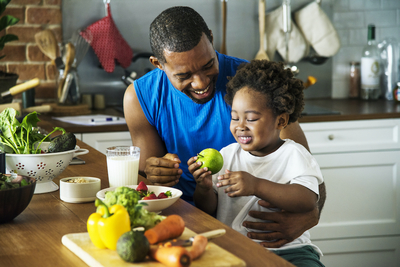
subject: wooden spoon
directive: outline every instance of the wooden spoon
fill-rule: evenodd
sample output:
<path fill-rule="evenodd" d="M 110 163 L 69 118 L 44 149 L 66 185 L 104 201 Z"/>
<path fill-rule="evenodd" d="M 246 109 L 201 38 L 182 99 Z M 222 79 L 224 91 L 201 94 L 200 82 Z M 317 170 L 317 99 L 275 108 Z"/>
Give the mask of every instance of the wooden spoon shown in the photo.
<path fill-rule="evenodd" d="M 265 21 L 265 9 L 266 7 L 265 0 L 259 0 L 259 25 L 260 43 L 260 47 L 255 57 L 255 59 L 260 60 L 265 60 L 263 59 L 269 60 L 269 58 L 266 52 L 266 45 Z"/>
<path fill-rule="evenodd" d="M 57 95 L 59 99 L 63 94 L 63 90 L 66 90 L 66 87 L 64 86 L 65 80 L 67 76 L 74 61 L 75 57 L 75 48 L 73 44 L 69 42 L 70 43 L 67 43 L 65 47 L 66 51 L 65 58 L 65 67 L 64 71 L 63 76 L 59 81 Z"/>
<path fill-rule="evenodd" d="M 227 54 L 226 45 L 226 25 L 227 17 L 226 19 L 227 7 L 227 0 L 221 0 L 222 4 L 222 21 L 223 25 L 222 30 L 222 42 L 220 52 L 222 54 Z"/>
<path fill-rule="evenodd" d="M 51 59 L 53 65 L 54 64 L 55 66 L 55 60 L 57 56 L 58 47 L 57 42 L 57 41 L 54 34 L 51 30 L 47 29 L 42 31 L 35 34 L 35 39 L 37 44 L 39 48 L 45 55 Z"/>

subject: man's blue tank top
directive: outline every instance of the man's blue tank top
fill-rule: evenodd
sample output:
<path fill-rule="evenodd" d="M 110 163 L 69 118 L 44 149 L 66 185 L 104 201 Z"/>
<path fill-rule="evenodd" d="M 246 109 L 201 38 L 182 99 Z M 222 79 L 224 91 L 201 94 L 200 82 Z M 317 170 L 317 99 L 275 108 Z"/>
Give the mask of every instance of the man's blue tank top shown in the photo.
<path fill-rule="evenodd" d="M 156 128 L 165 145 L 168 152 L 177 154 L 181 161 L 180 167 L 183 171 L 178 184 L 175 187 L 183 191 L 183 199 L 192 203 L 196 183 L 188 168 L 187 162 L 189 158 L 195 156 L 201 151 L 206 148 L 213 148 L 218 150 L 236 141 L 229 130 L 231 117 L 230 112 L 231 110 L 224 100 L 224 96 L 226 92 L 227 77 L 235 75 L 238 65 L 247 61 L 217 53 L 219 62 L 219 73 L 216 85 L 216 91 L 213 99 L 204 104 L 198 104 L 194 102 L 186 95 L 173 87 L 163 70 L 155 69 L 134 82 L 136 93 L 143 111 L 150 124 Z"/>

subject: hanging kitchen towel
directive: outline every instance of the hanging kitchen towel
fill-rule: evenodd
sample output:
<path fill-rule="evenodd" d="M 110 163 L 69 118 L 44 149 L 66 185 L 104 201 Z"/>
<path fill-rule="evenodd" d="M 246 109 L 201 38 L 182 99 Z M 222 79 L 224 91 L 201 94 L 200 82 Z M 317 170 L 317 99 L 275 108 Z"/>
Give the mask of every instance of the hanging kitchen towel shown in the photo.
<path fill-rule="evenodd" d="M 311 45 L 318 54 L 318 55 L 326 57 L 330 57 L 336 54 L 340 48 L 340 40 L 336 30 L 332 24 L 328 17 L 317 2 L 314 1 L 309 4 L 297 12 L 295 12 L 295 20 L 300 30 L 309 44 Z"/>
<path fill-rule="evenodd" d="M 128 43 L 124 39 L 120 33 L 113 20 L 111 14 L 110 8 L 110 4 L 108 2 L 107 7 L 107 16 L 96 22 L 86 28 L 92 33 L 92 37 L 91 46 L 99 59 L 100 62 L 105 71 L 110 73 L 114 71 L 115 65 L 115 59 L 124 69 L 130 66 L 133 55 L 133 52 Z M 84 33 L 83 36 L 85 38 Z"/>
<path fill-rule="evenodd" d="M 295 63 L 299 61 L 308 54 L 309 46 L 299 30 L 295 24 L 291 21 L 291 30 L 289 42 L 289 55 L 286 59 L 286 52 L 285 33 L 283 30 L 283 9 L 281 5 L 280 7 L 271 12 L 266 15 L 265 24 L 266 22 L 267 47 L 267 51 L 268 57 L 272 60 L 276 51 L 280 52 L 279 53 L 285 61 Z"/>

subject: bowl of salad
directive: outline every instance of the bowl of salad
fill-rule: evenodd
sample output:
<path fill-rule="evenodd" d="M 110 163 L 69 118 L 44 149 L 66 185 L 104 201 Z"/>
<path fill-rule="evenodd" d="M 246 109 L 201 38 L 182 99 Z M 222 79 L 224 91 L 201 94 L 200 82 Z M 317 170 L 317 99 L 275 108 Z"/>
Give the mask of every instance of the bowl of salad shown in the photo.
<path fill-rule="evenodd" d="M 142 204 L 144 209 L 151 212 L 159 212 L 167 208 L 176 202 L 182 195 L 182 191 L 178 189 L 164 186 L 146 185 L 142 182 L 140 182 L 139 185 L 129 185 L 122 187 L 112 187 L 104 189 L 99 191 L 96 195 L 100 200 L 104 201 L 108 204 L 116 204 L 119 200 L 121 203 L 123 198 L 127 202 L 134 198 L 137 203 Z"/>
<path fill-rule="evenodd" d="M 0 223 L 5 223 L 11 221 L 23 212 L 29 204 L 32 198 L 36 185 L 36 181 L 34 178 L 15 174 L 0 174 Z"/>

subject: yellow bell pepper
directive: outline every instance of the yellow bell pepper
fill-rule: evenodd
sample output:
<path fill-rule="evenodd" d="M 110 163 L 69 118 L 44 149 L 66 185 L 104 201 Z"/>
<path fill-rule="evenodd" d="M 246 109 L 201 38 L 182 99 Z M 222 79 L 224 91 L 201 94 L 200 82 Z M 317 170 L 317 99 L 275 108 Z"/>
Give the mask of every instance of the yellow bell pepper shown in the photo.
<path fill-rule="evenodd" d="M 95 204 L 97 207 L 96 213 L 91 214 L 88 219 L 87 223 L 87 227 L 90 238 L 93 244 L 97 247 L 102 249 L 107 248 L 112 250 L 116 250 L 117 241 L 122 234 L 131 230 L 130 223 L 130 218 L 128 213 L 126 209 L 121 205 L 116 204 L 109 208 L 100 200 L 96 198 Z"/>

